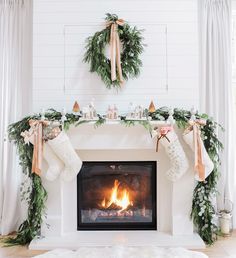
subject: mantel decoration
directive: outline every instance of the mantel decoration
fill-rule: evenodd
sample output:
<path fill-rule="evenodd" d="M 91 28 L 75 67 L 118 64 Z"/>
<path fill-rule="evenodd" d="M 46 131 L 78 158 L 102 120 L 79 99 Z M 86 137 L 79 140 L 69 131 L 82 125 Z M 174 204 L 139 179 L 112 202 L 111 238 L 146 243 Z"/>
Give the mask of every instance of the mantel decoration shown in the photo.
<path fill-rule="evenodd" d="M 74 113 L 59 112 L 51 109 L 45 113 L 26 117 L 21 120 L 9 126 L 9 140 L 15 143 L 17 147 L 23 173 L 31 180 L 31 187 L 24 185 L 21 188 L 22 198 L 28 202 L 28 217 L 20 226 L 15 237 L 5 239 L 5 245 L 24 245 L 30 243 L 31 240 L 40 235 L 41 226 L 45 212 L 45 204 L 47 197 L 47 193 L 42 183 L 40 175 L 40 169 L 35 169 L 35 159 L 34 154 L 37 149 L 35 145 L 24 143 L 32 141 L 31 136 L 32 130 L 38 130 L 41 126 L 46 125 L 43 134 L 45 138 L 46 150 L 50 151 L 47 147 L 51 148 L 60 157 L 60 144 L 66 145 L 69 152 L 73 153 L 73 149 L 65 132 L 71 125 L 78 126 L 83 123 L 90 122 L 91 120 L 84 120 L 82 115 L 78 112 Z M 186 129 L 185 134 L 191 133 L 190 137 L 197 134 L 198 148 L 204 144 L 200 157 L 202 159 L 197 159 L 195 170 L 201 175 L 201 166 L 206 167 L 205 172 L 206 174 L 204 178 L 197 178 L 196 185 L 193 196 L 191 217 L 198 232 L 206 244 L 212 244 L 216 239 L 218 228 L 214 221 L 215 212 L 211 197 L 217 193 L 216 188 L 217 181 L 219 177 L 219 152 L 223 147 L 216 134 L 217 129 L 222 127 L 205 114 L 193 114 L 189 111 L 180 109 L 174 109 L 171 113 L 168 108 L 164 107 L 151 112 L 145 111 L 147 115 L 146 120 L 128 120 L 127 117 L 121 117 L 117 122 L 127 126 L 142 125 L 152 134 L 155 129 L 151 125 L 150 120 L 160 121 L 175 120 L 176 124 L 179 128 Z M 188 166 L 187 160 L 182 152 L 180 143 L 172 127 L 164 126 L 158 138 L 168 153 L 168 148 L 174 146 L 178 149 L 179 156 L 174 156 L 172 162 L 185 168 Z M 70 178 L 76 176 L 77 169 L 81 164 L 81 160 L 77 157 L 73 156 L 73 163 L 69 162 L 66 157 L 61 157 L 64 164 L 64 171 L 61 175 L 62 180 L 70 180 Z M 182 176 L 185 171 L 176 169 L 172 166 L 171 171 L 167 171 L 167 176 L 170 176 L 172 181 Z M 98 119 L 94 121 L 95 128 L 100 126 L 106 122 L 106 115 L 102 116 L 97 114 Z M 48 180 L 52 180 L 57 176 L 49 166 L 48 176 Z M 213 163 L 213 168 L 207 157 L 207 155 Z M 200 123 L 203 119 L 206 123 Z M 193 145 L 189 147 L 193 150 Z M 206 152 L 204 155 L 204 148 Z M 73 169 L 76 165 L 77 168 Z M 212 169 L 211 173 L 208 172 Z"/>
<path fill-rule="evenodd" d="M 142 63 L 140 56 L 144 49 L 143 38 L 140 30 L 135 27 L 132 27 L 122 19 L 119 19 L 117 15 L 108 13 L 105 18 L 106 22 L 106 28 L 96 33 L 87 39 L 86 52 L 84 56 L 84 62 L 89 63 L 90 65 L 90 72 L 95 72 L 99 75 L 106 86 L 109 89 L 113 87 L 118 88 L 122 86 L 124 80 L 128 80 L 129 77 L 133 78 L 138 76 L 140 72 L 140 67 Z M 107 58 L 105 54 L 105 49 L 108 44 L 110 45 L 110 58 Z"/>

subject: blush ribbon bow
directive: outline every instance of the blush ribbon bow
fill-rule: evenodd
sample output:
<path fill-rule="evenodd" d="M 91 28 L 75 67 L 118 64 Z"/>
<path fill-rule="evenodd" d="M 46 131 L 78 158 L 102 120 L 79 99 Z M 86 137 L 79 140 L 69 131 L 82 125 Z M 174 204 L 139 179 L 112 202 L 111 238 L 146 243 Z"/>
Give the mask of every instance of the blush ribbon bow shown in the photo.
<path fill-rule="evenodd" d="M 156 152 L 158 152 L 159 146 L 159 141 L 163 138 L 164 138 L 169 142 L 170 142 L 169 138 L 167 136 L 168 132 L 172 131 L 173 128 L 170 126 L 164 126 L 160 128 L 160 134 L 158 138 L 157 139 L 156 148 Z"/>
<path fill-rule="evenodd" d="M 125 22 L 123 19 L 117 19 L 119 20 L 107 22 L 106 25 L 108 27 L 110 26 L 110 53 L 111 73 L 111 80 L 114 81 L 117 79 L 116 71 L 116 67 L 117 68 L 119 79 L 120 82 L 123 83 L 123 78 L 121 65 L 120 54 L 121 56 L 120 49 L 120 40 L 118 32 L 118 25 L 123 26 Z"/>

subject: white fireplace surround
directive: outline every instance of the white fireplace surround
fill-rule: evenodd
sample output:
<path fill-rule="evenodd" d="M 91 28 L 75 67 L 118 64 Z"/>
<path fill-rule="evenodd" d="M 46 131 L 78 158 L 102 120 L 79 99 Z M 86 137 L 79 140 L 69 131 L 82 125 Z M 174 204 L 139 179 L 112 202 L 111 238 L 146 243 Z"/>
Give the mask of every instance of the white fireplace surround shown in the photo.
<path fill-rule="evenodd" d="M 66 248 L 75 249 L 81 246 L 110 246 L 114 245 L 145 246 L 149 245 L 164 246 L 180 246 L 188 248 L 205 248 L 204 243 L 198 234 L 194 233 L 192 221 L 190 219 L 193 191 L 195 184 L 193 166 L 193 155 L 187 145 L 182 140 L 180 129 L 175 128 L 189 161 L 190 166 L 186 174 L 179 180 L 173 183 L 166 178 L 165 173 L 170 166 L 168 157 L 166 155 L 164 149 L 160 146 L 158 154 L 155 150 L 156 139 L 152 139 L 148 131 L 141 125 L 127 127 L 117 122 L 109 122 L 95 129 L 92 122 L 75 127 L 71 127 L 67 133 L 72 143 L 75 150 L 83 161 L 157 161 L 157 230 L 139 231 L 77 231 L 77 182 L 76 178 L 71 182 L 61 182 L 59 178 L 55 182 L 50 182 L 43 179 L 43 183 L 48 193 L 48 199 L 46 204 L 47 210 L 47 216 L 44 220 L 42 228 L 42 238 L 33 240 L 28 248 L 33 249 L 38 249 L 45 250 L 57 248 Z M 156 125 L 160 125 L 164 122 L 156 122 Z M 44 163 L 44 171 L 47 165 Z"/>

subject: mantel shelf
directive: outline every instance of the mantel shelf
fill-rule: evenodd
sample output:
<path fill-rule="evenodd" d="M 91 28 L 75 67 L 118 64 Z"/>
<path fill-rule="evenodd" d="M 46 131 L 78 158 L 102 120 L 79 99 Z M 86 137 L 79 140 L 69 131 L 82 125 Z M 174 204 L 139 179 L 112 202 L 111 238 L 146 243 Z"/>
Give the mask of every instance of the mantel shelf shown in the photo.
<path fill-rule="evenodd" d="M 136 120 L 131 121 L 137 121 L 133 127 L 133 125 L 129 126 L 121 122 L 121 120 L 117 121 L 107 121 L 100 126 L 95 126 L 97 121 L 88 121 L 87 123 L 83 123 L 78 126 L 71 126 L 67 132 L 68 135 L 72 143 L 74 148 L 78 150 L 109 150 L 134 149 L 138 150 L 143 149 L 150 149 L 154 151 L 156 144 L 156 140 L 151 137 L 149 130 Z M 167 126 L 172 125 L 168 122 L 164 121 L 149 121 L 152 127 Z"/>
<path fill-rule="evenodd" d="M 141 122 L 148 122 L 152 125 L 155 126 L 160 125 L 164 126 L 165 125 L 167 126 L 172 124 L 166 120 L 167 121 L 154 120 L 148 121 L 150 120 L 131 120 L 127 119 L 127 120 L 124 121 L 136 122 L 138 126 L 139 124 L 138 125 L 139 121 L 141 125 Z M 126 125 L 124 124 L 126 123 L 122 124 L 122 122 L 123 120 L 106 120 L 104 124 L 109 125 Z M 89 124 L 92 125 L 96 124 L 97 121 L 100 121 L 98 120 L 85 120 L 81 119 L 81 120 L 78 121 L 80 122 L 85 121 L 84 125 L 85 124 Z"/>

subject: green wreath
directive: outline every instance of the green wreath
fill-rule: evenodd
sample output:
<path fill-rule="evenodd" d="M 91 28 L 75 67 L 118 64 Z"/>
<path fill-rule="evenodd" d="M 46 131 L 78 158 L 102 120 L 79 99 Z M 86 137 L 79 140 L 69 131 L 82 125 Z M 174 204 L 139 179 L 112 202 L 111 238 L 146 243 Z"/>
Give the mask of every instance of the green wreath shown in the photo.
<path fill-rule="evenodd" d="M 112 81 L 111 76 L 111 61 L 105 55 L 105 48 L 107 44 L 109 44 L 110 40 L 111 26 L 107 26 L 106 28 L 101 31 L 97 32 L 92 36 L 87 38 L 86 51 L 83 61 L 90 64 L 90 72 L 96 72 L 100 76 L 102 80 L 105 84 L 107 88 L 111 89 L 113 87 L 119 88 L 121 86 L 122 82 L 119 77 Z M 127 81 L 129 77 L 133 78 L 138 76 L 140 72 L 140 67 L 142 66 L 142 62 L 140 56 L 144 49 L 143 38 L 140 30 L 135 27 L 132 28 L 129 24 L 126 23 L 122 26 L 117 24 L 117 30 L 122 47 L 120 58 L 122 70 L 123 79 Z M 108 24 L 114 23 L 119 20 L 117 15 L 107 13 L 105 19 Z"/>

